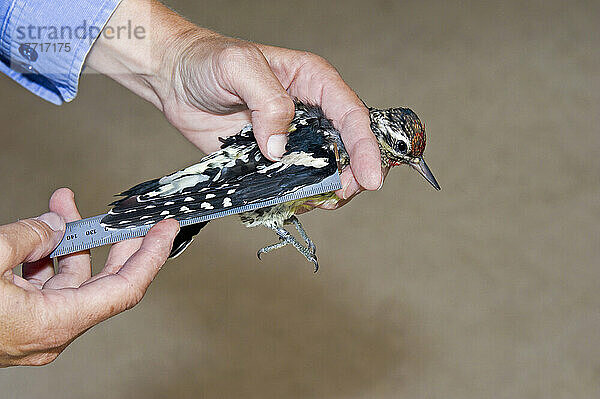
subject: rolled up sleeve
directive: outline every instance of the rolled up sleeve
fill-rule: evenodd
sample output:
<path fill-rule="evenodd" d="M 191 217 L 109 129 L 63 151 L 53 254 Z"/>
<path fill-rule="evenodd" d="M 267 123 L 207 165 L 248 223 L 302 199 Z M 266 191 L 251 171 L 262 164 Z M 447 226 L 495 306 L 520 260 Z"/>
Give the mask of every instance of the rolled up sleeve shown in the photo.
<path fill-rule="evenodd" d="M 77 93 L 79 79 L 85 59 L 92 46 L 121 0 L 65 0 L 61 1 L 41 0 L 2 0 L 0 6 L 0 71 L 8 76 L 33 93 L 57 105 L 73 100 Z"/>

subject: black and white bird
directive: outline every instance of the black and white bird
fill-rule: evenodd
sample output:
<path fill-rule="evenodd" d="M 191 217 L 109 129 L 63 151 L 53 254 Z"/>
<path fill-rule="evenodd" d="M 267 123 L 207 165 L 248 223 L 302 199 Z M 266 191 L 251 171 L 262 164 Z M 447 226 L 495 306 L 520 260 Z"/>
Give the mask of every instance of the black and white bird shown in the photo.
<path fill-rule="evenodd" d="M 122 198 L 112 203 L 113 207 L 101 222 L 107 228 L 120 229 L 154 224 L 165 218 L 186 219 L 247 204 L 247 198 L 271 199 L 293 191 L 333 174 L 337 168 L 348 166 L 350 161 L 339 133 L 320 107 L 296 101 L 296 112 L 289 129 L 286 151 L 280 161 L 272 162 L 262 155 L 254 138 L 251 124 L 247 125 L 238 134 L 222 139 L 221 149 L 203 158 L 196 164 L 161 178 L 139 184 L 119 194 Z M 379 144 L 383 168 L 405 164 L 412 166 L 436 189 L 440 187 L 423 158 L 426 141 L 424 126 L 414 112 L 407 108 L 374 109 L 369 107 L 372 130 Z M 296 215 L 319 205 L 336 203 L 342 200 L 331 192 L 239 214 L 242 222 L 246 227 L 265 226 L 277 233 L 279 242 L 260 249 L 257 256 L 288 245 L 295 248 L 318 269 L 315 246 L 306 233 Z M 207 222 L 182 227 L 173 247 L 171 257 L 177 256 L 186 249 L 194 237 Z M 285 229 L 285 225 L 294 225 L 304 242 L 303 244 Z"/>

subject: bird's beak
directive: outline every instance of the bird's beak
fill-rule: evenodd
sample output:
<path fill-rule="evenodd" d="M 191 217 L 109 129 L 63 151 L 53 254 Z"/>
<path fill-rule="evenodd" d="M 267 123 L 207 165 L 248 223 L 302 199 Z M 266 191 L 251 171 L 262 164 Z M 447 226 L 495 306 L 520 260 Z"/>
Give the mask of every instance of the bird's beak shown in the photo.
<path fill-rule="evenodd" d="M 437 190 L 442 190 L 423 158 L 419 158 L 415 161 L 409 164 L 416 170 Z"/>

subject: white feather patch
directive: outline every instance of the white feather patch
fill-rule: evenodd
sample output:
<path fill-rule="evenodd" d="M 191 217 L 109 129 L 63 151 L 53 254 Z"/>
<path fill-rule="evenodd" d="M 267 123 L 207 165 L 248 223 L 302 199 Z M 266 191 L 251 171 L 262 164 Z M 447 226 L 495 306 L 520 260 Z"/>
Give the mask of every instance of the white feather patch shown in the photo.
<path fill-rule="evenodd" d="M 286 164 L 300 165 L 310 167 L 316 168 L 320 168 L 324 167 L 328 165 L 328 158 L 316 158 L 305 152 L 298 151 L 300 152 L 293 152 L 283 157 L 281 161 Z"/>

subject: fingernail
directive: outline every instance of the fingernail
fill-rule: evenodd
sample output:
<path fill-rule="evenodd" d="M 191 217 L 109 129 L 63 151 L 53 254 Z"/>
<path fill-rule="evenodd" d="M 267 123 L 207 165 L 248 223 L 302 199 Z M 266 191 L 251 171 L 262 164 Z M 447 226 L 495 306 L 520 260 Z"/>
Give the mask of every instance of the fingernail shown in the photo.
<path fill-rule="evenodd" d="M 345 200 L 347 199 L 347 190 L 349 186 L 349 181 L 344 187 L 343 185 L 342 194 L 342 198 L 340 199 Z"/>
<path fill-rule="evenodd" d="M 377 190 L 378 190 L 378 191 L 382 189 L 384 183 L 384 179 L 383 172 L 381 176 L 381 181 L 379 186 Z"/>
<path fill-rule="evenodd" d="M 342 173 L 341 180 L 342 180 L 341 199 L 343 200 L 347 199 L 346 194 L 347 196 L 347 191 L 350 185 L 351 179 L 348 179 L 348 180 L 344 182 L 346 175 Z"/>
<path fill-rule="evenodd" d="M 52 212 L 48 212 L 34 219 L 44 222 L 47 225 L 54 231 L 56 232 L 65 230 L 65 223 L 63 219 L 57 214 Z"/>
<path fill-rule="evenodd" d="M 287 135 L 282 133 L 283 134 L 275 134 L 270 136 L 267 143 L 267 148 L 268 154 L 270 158 L 276 160 L 280 160 L 285 152 L 285 147 L 287 143 Z"/>
<path fill-rule="evenodd" d="M 360 187 L 356 182 L 354 179 L 351 179 L 344 188 L 343 193 L 342 195 L 344 200 L 345 200 L 353 196 L 360 188 Z"/>

